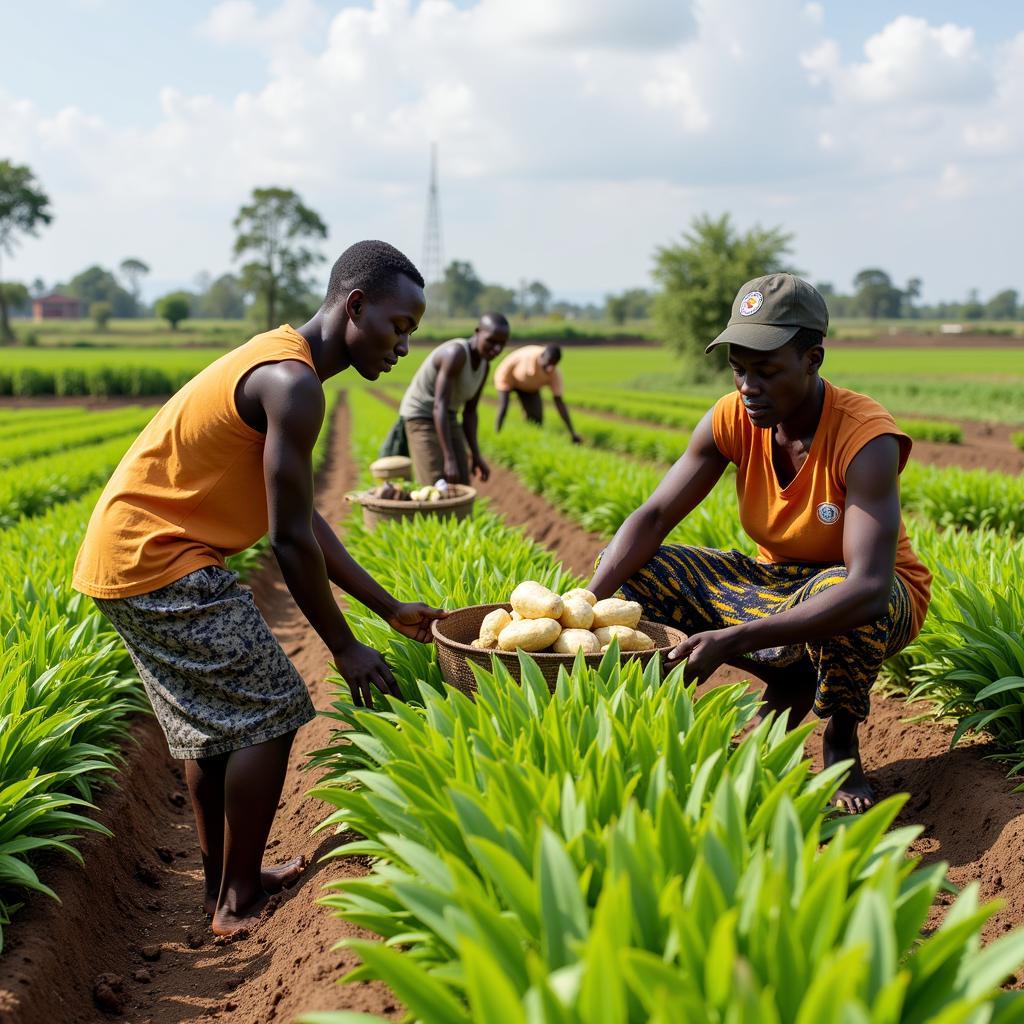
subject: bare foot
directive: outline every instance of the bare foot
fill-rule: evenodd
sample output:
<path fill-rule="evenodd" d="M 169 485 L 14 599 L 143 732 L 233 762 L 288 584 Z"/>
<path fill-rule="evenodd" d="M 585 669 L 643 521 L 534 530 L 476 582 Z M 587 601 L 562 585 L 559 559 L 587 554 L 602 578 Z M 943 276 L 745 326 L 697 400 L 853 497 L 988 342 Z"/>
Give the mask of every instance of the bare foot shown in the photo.
<path fill-rule="evenodd" d="M 272 895 L 290 887 L 305 871 L 307 864 L 307 859 L 303 854 L 283 864 L 270 867 L 264 866 L 261 871 L 261 882 L 263 890 L 268 894 Z M 204 898 L 204 911 L 207 917 L 213 917 L 217 905 L 218 893 L 207 892 Z"/>
<path fill-rule="evenodd" d="M 868 780 L 861 760 L 855 724 L 850 734 L 846 729 L 836 728 L 834 718 L 829 720 L 823 735 L 823 759 L 825 767 L 829 767 L 839 761 L 848 760 L 853 761 L 846 779 L 833 798 L 833 804 L 840 810 L 852 815 L 863 813 L 876 803 L 876 796 Z"/>
<path fill-rule="evenodd" d="M 244 929 L 248 930 L 254 928 L 258 922 L 262 911 L 271 898 L 270 894 L 264 892 L 251 904 L 233 911 L 223 907 L 217 909 L 213 916 L 212 930 L 216 936 L 229 936 Z"/>

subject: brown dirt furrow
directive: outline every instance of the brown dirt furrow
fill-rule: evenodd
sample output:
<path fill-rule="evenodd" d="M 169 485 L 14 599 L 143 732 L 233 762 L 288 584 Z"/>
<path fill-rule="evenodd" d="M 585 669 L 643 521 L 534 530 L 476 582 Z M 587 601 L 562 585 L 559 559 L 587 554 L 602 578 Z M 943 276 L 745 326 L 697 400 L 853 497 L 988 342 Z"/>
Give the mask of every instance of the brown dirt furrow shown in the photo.
<path fill-rule="evenodd" d="M 327 880 L 362 875 L 362 866 L 345 861 L 316 862 L 338 842 L 335 836 L 310 834 L 330 809 L 305 795 L 316 777 L 300 770 L 307 752 L 328 744 L 331 721 L 321 717 L 305 726 L 297 737 L 267 857 L 280 861 L 304 852 L 311 864 L 300 883 L 285 894 L 249 938 L 218 946 L 201 911 L 202 875 L 192 816 L 179 763 L 169 758 L 161 732 L 152 719 L 138 723 L 115 789 L 101 799 L 98 817 L 116 833 L 112 840 L 90 837 L 79 844 L 86 867 L 55 862 L 44 879 L 62 894 L 63 906 L 33 896 L 8 931 L 8 947 L 0 963 L 0 1020 L 5 1024 L 74 1024 L 115 1019 L 100 1007 L 121 1007 L 119 1019 L 146 1024 L 170 1024 L 213 1019 L 249 1024 L 291 1020 L 301 1010 L 347 1009 L 396 1016 L 400 1010 L 391 992 L 379 983 L 333 984 L 356 963 L 351 953 L 331 950 L 338 939 L 365 933 L 339 922 L 315 902 Z M 305 679 L 318 709 L 329 707 L 328 653 L 293 603 L 271 556 L 252 578 L 252 590 L 265 617 Z M 354 478 L 348 443 L 349 410 L 338 407 L 330 450 L 318 484 L 318 508 L 334 522 L 343 518 L 344 496 Z"/>

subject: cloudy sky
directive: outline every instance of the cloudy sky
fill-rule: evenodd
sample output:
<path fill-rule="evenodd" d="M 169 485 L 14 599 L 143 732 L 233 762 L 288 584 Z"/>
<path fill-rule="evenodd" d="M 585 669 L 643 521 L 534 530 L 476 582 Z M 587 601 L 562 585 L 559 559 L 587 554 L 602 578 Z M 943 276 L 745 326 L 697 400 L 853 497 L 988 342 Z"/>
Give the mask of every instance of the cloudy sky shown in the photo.
<path fill-rule="evenodd" d="M 740 225 L 780 225 L 795 234 L 794 262 L 811 277 L 845 288 L 856 271 L 871 264 L 887 269 L 898 282 L 920 275 L 928 301 L 1024 284 L 1024 3 L 1014 0 L 971 3 L 924 0 L 380 0 L 346 4 L 327 0 L 184 0 L 160 5 L 127 0 L 36 0 L 4 6 L 5 55 L 0 65 L 0 156 L 31 165 L 52 199 L 55 222 L 4 265 L 6 279 L 55 281 L 96 262 L 112 267 L 134 255 L 151 264 L 150 296 L 231 267 L 232 218 L 254 185 L 294 187 L 330 226 L 329 257 L 360 237 L 385 237 L 418 261 L 422 256 L 429 143 L 439 141 L 444 257 L 470 259 L 486 280 L 508 283 L 539 276 L 559 295 L 581 300 L 649 281 L 653 251 L 677 237 L 696 213 L 729 211 Z"/>

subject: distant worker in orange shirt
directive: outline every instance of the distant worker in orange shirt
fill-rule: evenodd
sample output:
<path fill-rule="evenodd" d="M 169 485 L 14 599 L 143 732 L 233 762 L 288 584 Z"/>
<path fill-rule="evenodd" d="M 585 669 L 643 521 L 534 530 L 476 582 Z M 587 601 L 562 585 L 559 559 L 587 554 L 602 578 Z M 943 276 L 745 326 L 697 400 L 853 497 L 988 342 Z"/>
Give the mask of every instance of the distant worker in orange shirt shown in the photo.
<path fill-rule="evenodd" d="M 527 420 L 540 425 L 543 420 L 543 402 L 539 391 L 545 386 L 550 386 L 554 403 L 575 444 L 581 443 L 581 439 L 574 430 L 568 409 L 563 399 L 563 379 L 558 367 L 561 357 L 561 347 L 552 344 L 545 347 L 537 345 L 524 346 L 511 352 L 496 368 L 494 380 L 499 394 L 499 405 L 495 428 L 499 433 L 506 417 L 511 393 L 516 392 Z"/>

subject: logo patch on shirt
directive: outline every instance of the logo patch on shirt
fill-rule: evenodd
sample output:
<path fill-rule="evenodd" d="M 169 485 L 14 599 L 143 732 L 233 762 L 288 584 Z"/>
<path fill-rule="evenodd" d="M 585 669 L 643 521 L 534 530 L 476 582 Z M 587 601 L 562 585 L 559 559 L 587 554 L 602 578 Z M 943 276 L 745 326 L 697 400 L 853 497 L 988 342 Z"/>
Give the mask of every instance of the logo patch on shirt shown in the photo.
<path fill-rule="evenodd" d="M 822 523 L 826 525 L 834 524 L 840 517 L 841 511 L 839 507 L 833 503 L 826 502 L 818 505 L 816 510 L 817 516 Z"/>
<path fill-rule="evenodd" d="M 754 290 L 744 295 L 740 302 L 740 306 L 739 311 L 741 316 L 750 316 L 756 313 L 762 306 L 764 299 L 763 295 L 760 291 Z"/>

